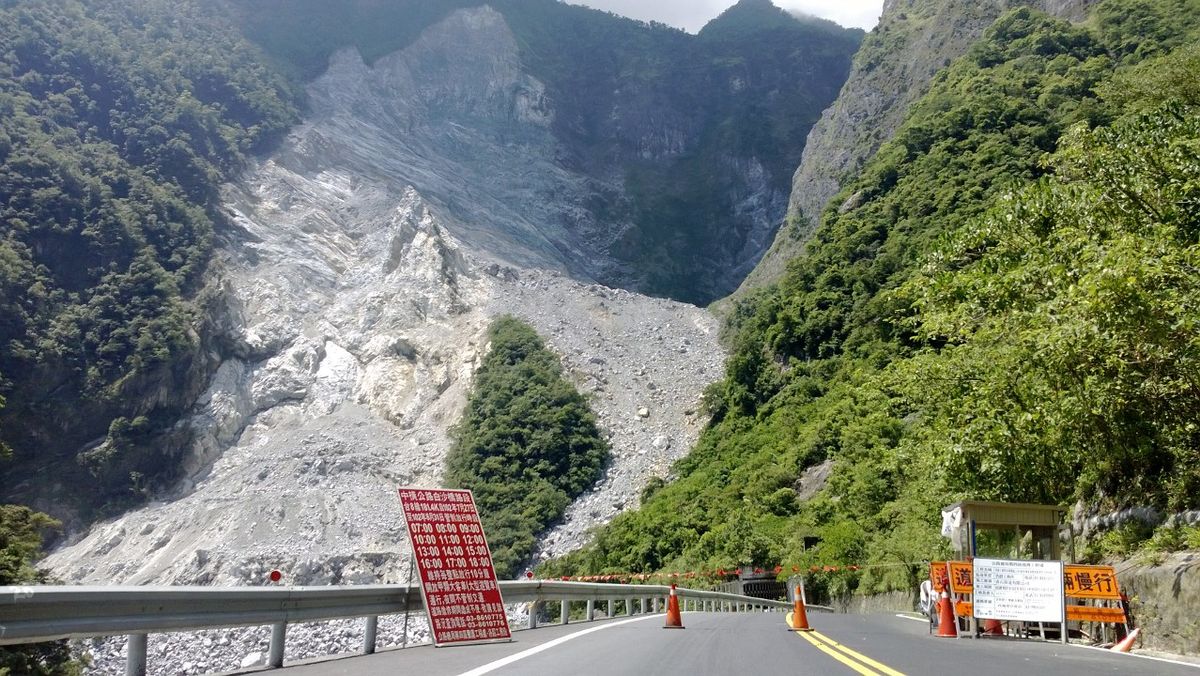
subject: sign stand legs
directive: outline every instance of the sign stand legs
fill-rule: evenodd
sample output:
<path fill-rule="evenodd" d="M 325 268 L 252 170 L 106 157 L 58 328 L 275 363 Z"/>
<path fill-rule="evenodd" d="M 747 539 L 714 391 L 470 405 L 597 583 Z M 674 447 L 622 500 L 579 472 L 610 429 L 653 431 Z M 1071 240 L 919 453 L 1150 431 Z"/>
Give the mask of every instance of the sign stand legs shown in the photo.
<path fill-rule="evenodd" d="M 406 600 L 405 607 L 405 612 L 402 633 L 402 648 L 407 647 L 407 632 L 409 621 L 410 610 Z M 406 595 L 411 587 L 415 564 L 415 555 L 410 561 L 409 571 L 406 582 Z"/>

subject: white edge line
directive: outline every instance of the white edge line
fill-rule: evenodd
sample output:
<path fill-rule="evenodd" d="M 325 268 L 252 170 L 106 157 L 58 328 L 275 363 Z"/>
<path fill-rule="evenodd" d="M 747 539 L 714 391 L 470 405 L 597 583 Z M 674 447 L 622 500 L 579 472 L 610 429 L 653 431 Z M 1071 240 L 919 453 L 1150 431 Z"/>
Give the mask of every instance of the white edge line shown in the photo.
<path fill-rule="evenodd" d="M 1102 651 L 1110 654 L 1156 661 L 1166 663 L 1200 669 L 1200 664 L 1134 653 L 1131 652 L 1127 653 L 1109 650 L 1109 649 L 1093 646 L 1074 644 L 1070 644 L 1074 647 Z"/>
<path fill-rule="evenodd" d="M 1134 653 L 1126 653 L 1118 652 L 1096 646 L 1092 646 L 1077 644 L 1068 644 L 1074 647 L 1101 651 L 1107 653 L 1161 662 L 1171 664 L 1200 669 L 1200 664 Z M 896 613 L 895 617 L 926 623 L 929 621 L 925 618 L 914 617 L 900 613 Z"/>
<path fill-rule="evenodd" d="M 481 676 L 520 660 L 574 639 L 599 631 L 613 627 L 654 618 L 662 618 L 663 614 L 652 614 L 644 616 L 605 624 L 573 633 L 500 659 L 490 663 L 482 665 L 459 675 L 460 676 Z"/>

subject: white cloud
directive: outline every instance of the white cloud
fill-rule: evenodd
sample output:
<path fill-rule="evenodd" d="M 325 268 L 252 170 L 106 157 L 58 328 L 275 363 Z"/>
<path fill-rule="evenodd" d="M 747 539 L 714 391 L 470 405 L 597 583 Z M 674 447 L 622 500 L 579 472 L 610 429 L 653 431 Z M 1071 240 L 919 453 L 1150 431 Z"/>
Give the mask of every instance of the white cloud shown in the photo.
<path fill-rule="evenodd" d="M 776 4 L 787 9 L 825 18 L 847 27 L 857 27 L 869 30 L 875 26 L 882 10 L 882 0 L 842 0 L 838 1 L 822 0 L 776 0 Z"/>
<path fill-rule="evenodd" d="M 733 4 L 735 0 L 655 0 L 651 3 L 644 0 L 568 0 L 573 4 L 581 4 L 641 20 L 648 21 L 652 20 L 683 28 L 694 33 L 706 23 Z M 832 20 L 844 26 L 855 26 L 870 30 L 876 23 L 882 8 L 883 0 L 773 0 L 777 5 L 789 10 L 797 11 Z"/>

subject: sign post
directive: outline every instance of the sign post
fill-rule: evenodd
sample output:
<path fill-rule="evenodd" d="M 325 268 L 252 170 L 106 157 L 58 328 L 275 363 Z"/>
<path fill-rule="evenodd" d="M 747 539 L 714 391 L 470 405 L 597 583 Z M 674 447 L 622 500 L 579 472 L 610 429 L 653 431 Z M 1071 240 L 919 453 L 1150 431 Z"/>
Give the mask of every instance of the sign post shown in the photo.
<path fill-rule="evenodd" d="M 973 599 L 973 616 L 979 618 L 1043 623 L 1054 622 L 1061 623 L 1060 638 L 1063 643 L 1067 642 L 1066 608 L 1064 593 L 1064 564 L 1060 561 L 988 559 L 978 558 L 974 560 Z"/>
<path fill-rule="evenodd" d="M 467 490 L 400 488 L 399 495 L 421 584 L 421 589 L 435 646 L 512 640 L 489 549 L 472 493 Z"/>

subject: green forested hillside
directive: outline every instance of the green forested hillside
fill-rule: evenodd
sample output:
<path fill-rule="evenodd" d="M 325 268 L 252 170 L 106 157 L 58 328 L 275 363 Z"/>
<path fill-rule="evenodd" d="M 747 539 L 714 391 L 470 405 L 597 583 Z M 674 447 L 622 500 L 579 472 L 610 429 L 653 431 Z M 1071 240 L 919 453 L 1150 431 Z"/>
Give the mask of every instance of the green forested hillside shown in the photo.
<path fill-rule="evenodd" d="M 1023 9 L 1003 16 L 967 55 L 943 72 L 900 130 L 828 209 L 805 254 L 792 262 L 783 281 L 736 309 L 731 330 L 734 350 L 725 379 L 707 393 L 714 420 L 691 455 L 676 466 L 676 480 L 598 533 L 594 545 L 551 566 L 554 571 L 580 572 L 731 567 L 736 564 L 865 565 L 862 570 L 821 573 L 812 582 L 838 592 L 915 586 L 922 561 L 942 553 L 939 508 L 961 497 L 1106 506 L 1148 504 L 1167 509 L 1195 508 L 1200 497 L 1200 440 L 1194 420 L 1200 409 L 1200 283 L 1197 271 L 1200 177 L 1196 42 L 1200 3 L 1190 1 L 1108 0 L 1097 7 L 1090 22 L 1078 27 Z M 806 468 L 832 461 L 829 482 L 809 502 L 796 499 Z M 819 545 L 804 549 L 805 537 L 820 537 Z"/>
<path fill-rule="evenodd" d="M 533 553 L 537 535 L 562 516 L 570 502 L 599 479 L 610 449 L 597 428 L 595 416 L 573 385 L 564 379 L 560 362 L 531 327 L 508 315 L 495 320 L 489 330 L 490 349 L 479 369 L 462 419 L 453 432 L 454 444 L 447 458 L 446 485 L 473 490 L 483 520 L 497 573 L 501 577 L 513 577 Z"/>
<path fill-rule="evenodd" d="M 61 528 L 60 524 L 47 516 L 24 507 L 13 505 L 0 505 L 0 586 L 48 583 L 46 572 L 34 568 L 33 562 L 42 556 L 43 533 Z M 36 675 L 70 676 L 81 673 L 83 665 L 73 660 L 71 650 L 66 640 L 0 647 L 0 676 Z"/>
<path fill-rule="evenodd" d="M 154 0 L 37 0 L 0 3 L 0 393 L 8 403 L 0 418 L 0 436 L 15 453 L 16 465 L 3 469 L 13 482 L 38 472 L 75 485 L 95 485 L 96 491 L 70 492 L 86 506 L 126 498 L 168 467 L 159 449 L 140 443 L 162 428 L 206 373 L 200 352 L 202 314 L 195 303 L 212 245 L 218 183 L 248 155 L 269 145 L 296 119 L 292 91 L 229 26 L 195 3 Z M 77 448 L 107 434 L 110 444 L 75 458 Z"/>

